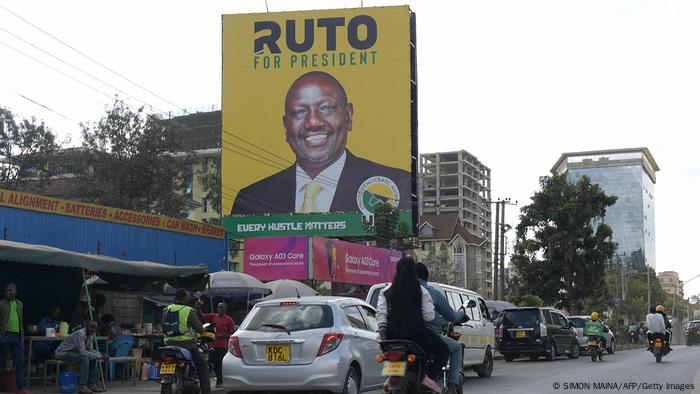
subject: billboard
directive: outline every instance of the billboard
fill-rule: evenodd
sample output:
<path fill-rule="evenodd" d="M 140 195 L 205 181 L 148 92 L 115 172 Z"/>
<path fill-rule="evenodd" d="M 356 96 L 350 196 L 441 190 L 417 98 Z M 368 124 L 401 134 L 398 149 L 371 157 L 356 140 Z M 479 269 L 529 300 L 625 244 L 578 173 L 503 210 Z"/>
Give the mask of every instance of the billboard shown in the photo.
<path fill-rule="evenodd" d="M 308 265 L 308 237 L 295 237 L 259 238 L 252 238 L 244 240 L 244 271 L 260 280 L 266 280 L 286 279 L 303 280 L 309 278 Z"/>
<path fill-rule="evenodd" d="M 392 281 L 396 269 L 396 265 L 402 255 L 399 251 L 380 248 L 320 237 L 313 237 L 312 243 L 313 255 L 313 279 L 318 280 L 345 283 L 369 285 Z"/>
<path fill-rule="evenodd" d="M 415 192 L 416 151 L 415 58 L 410 41 L 414 35 L 412 14 L 407 6 L 235 15 L 223 15 L 222 138 L 222 210 L 232 215 L 224 220 L 226 230 L 244 237 L 238 226 L 286 222 L 292 226 L 294 235 L 366 235 L 361 218 L 373 215 L 374 205 L 381 201 L 387 202 L 402 210 L 405 218 L 410 224 Z M 275 236 L 281 233 L 260 231 L 251 236 Z M 323 232 L 309 223 L 332 223 L 323 227 Z M 327 218 L 324 214 L 340 215 L 341 219 Z"/>

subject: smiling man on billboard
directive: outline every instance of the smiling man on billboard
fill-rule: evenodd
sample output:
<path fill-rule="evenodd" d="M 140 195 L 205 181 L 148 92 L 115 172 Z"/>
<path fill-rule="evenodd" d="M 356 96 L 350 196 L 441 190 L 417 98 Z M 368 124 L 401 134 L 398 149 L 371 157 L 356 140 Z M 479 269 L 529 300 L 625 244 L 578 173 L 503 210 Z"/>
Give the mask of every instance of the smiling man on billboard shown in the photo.
<path fill-rule="evenodd" d="M 360 211 L 366 214 L 373 211 L 372 206 L 381 201 L 387 202 L 404 210 L 410 209 L 411 199 L 410 191 L 411 179 L 408 171 L 386 166 L 355 156 L 347 149 L 348 133 L 352 130 L 354 110 L 341 83 L 330 74 L 320 71 L 312 71 L 297 78 L 288 89 L 285 99 L 285 111 L 282 118 L 286 141 L 296 156 L 296 161 L 292 166 L 244 188 L 238 193 L 232 207 L 231 214 L 339 212 Z"/>

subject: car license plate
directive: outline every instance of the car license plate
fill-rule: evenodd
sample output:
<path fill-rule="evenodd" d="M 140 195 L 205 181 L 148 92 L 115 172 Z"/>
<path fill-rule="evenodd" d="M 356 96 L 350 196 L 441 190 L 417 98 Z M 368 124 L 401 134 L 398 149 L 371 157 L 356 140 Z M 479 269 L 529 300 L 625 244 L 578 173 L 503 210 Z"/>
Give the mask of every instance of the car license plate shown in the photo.
<path fill-rule="evenodd" d="M 596 344 L 597 344 L 595 340 L 588 340 L 588 346 L 596 346 Z"/>
<path fill-rule="evenodd" d="M 174 363 L 172 364 L 162 364 L 160 370 L 160 374 L 163 375 L 171 375 L 175 373 L 175 369 L 176 365 Z"/>
<path fill-rule="evenodd" d="M 288 363 L 290 360 L 290 345 L 268 345 L 266 349 L 266 363 Z"/>
<path fill-rule="evenodd" d="M 522 330 L 518 330 L 520 331 L 516 331 L 516 338 L 525 338 L 526 336 L 526 331 Z"/>
<path fill-rule="evenodd" d="M 405 376 L 406 368 L 406 362 L 393 362 L 385 361 L 383 367 L 382 376 L 401 376 L 401 377 Z"/>
<path fill-rule="evenodd" d="M 658 341 L 656 342 L 655 343 L 655 347 L 660 348 L 661 348 L 663 344 L 661 343 L 663 342 Z"/>

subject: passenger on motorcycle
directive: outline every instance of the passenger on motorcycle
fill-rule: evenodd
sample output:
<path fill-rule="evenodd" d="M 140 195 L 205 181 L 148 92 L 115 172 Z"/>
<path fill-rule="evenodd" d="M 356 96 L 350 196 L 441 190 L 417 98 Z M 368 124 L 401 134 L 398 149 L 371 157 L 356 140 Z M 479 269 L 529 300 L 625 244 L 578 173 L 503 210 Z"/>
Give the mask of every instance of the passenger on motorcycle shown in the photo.
<path fill-rule="evenodd" d="M 646 315 L 646 321 L 648 329 L 647 336 L 648 350 L 652 350 L 651 343 L 652 343 L 652 339 L 655 334 L 662 335 L 666 338 L 666 326 L 662 315 L 656 312 L 656 308 L 652 307 L 650 309 L 650 313 Z"/>
<path fill-rule="evenodd" d="M 413 341 L 422 347 L 425 351 L 434 355 L 434 363 L 429 364 L 426 375 L 421 384 L 438 394 L 441 390 L 435 381 L 442 368 L 446 363 L 449 356 L 449 350 L 438 334 L 427 328 L 426 323 L 435 319 L 435 310 L 433 301 L 428 291 L 419 284 L 416 272 L 416 263 L 411 257 L 403 257 L 397 264 L 396 272 L 391 287 L 381 292 L 378 300 L 376 316 L 381 340 L 392 339 L 400 339 Z"/>
<path fill-rule="evenodd" d="M 457 388 L 460 383 L 459 371 L 462 365 L 462 344 L 443 334 L 443 327 L 449 322 L 457 323 L 469 321 L 469 319 L 464 310 L 456 311 L 451 307 L 443 292 L 435 288 L 428 285 L 429 272 L 426 266 L 418 262 L 416 268 L 419 284 L 428 291 L 433 301 L 434 306 L 437 313 L 434 319 L 426 322 L 428 328 L 440 336 L 440 337 L 450 350 L 450 368 L 448 380 L 448 394 L 453 394 L 457 392 Z"/>
<path fill-rule="evenodd" d="M 165 334 L 164 343 L 169 346 L 174 346 L 181 347 L 190 351 L 198 373 L 199 385 L 202 394 L 209 394 L 211 390 L 208 372 L 208 364 L 203 358 L 198 349 L 196 343 L 196 334 L 204 332 L 202 324 L 193 307 L 188 306 L 188 294 L 185 289 L 179 288 L 176 292 L 174 304 L 166 308 L 163 317 L 163 325 Z M 174 334 L 169 335 L 166 327 L 172 325 L 169 319 L 169 312 L 177 314 L 177 330 Z"/>

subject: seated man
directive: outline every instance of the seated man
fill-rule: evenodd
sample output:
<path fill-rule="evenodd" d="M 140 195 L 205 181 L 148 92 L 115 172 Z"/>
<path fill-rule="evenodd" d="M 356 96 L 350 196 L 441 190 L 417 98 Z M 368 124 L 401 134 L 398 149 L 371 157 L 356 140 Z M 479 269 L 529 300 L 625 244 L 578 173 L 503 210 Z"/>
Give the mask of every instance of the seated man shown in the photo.
<path fill-rule="evenodd" d="M 60 308 L 57 306 L 53 306 L 48 315 L 40 320 L 37 327 L 37 335 L 45 337 L 47 328 L 51 328 L 58 331 L 59 327 Z M 38 359 L 47 359 L 51 358 L 58 343 L 53 341 L 36 341 L 33 346 L 35 354 Z"/>
<path fill-rule="evenodd" d="M 75 331 L 63 340 L 55 352 L 55 357 L 60 360 L 68 362 L 75 362 L 80 363 L 79 394 L 90 394 L 101 391 L 97 386 L 97 360 L 101 359 L 105 361 L 109 360 L 109 355 L 97 352 L 94 350 L 92 338 L 97 329 L 97 323 L 94 321 L 88 321 L 84 328 Z"/>

